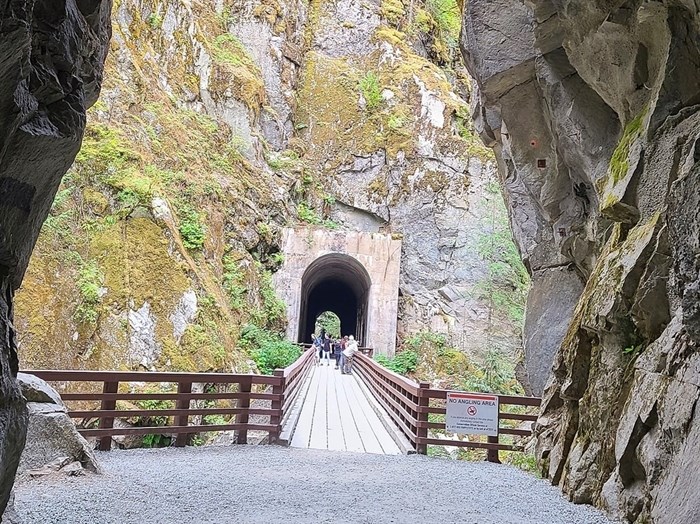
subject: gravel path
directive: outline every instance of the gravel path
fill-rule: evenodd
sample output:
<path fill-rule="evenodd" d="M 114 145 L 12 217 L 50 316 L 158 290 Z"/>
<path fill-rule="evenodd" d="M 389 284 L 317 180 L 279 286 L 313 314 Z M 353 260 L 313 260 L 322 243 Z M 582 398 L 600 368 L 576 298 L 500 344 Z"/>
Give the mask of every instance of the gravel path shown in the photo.
<path fill-rule="evenodd" d="M 233 446 L 225 447 L 119 451 L 100 453 L 98 457 L 106 473 L 100 476 L 66 477 L 27 481 L 16 487 L 16 507 L 26 524 L 64 524 L 161 523 L 165 524 L 292 523 L 424 523 L 497 524 L 603 524 L 611 522 L 592 507 L 570 504 L 548 483 L 508 466 L 430 458 L 422 456 L 394 456 L 286 448 L 274 446 Z"/>

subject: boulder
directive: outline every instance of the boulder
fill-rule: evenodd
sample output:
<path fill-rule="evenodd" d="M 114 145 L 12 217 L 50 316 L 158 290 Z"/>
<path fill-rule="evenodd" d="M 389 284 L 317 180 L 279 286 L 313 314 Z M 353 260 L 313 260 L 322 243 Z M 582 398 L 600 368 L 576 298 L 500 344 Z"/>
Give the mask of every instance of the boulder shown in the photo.
<path fill-rule="evenodd" d="M 21 393 L 28 402 L 43 403 L 49 403 L 64 406 L 63 402 L 59 394 L 43 380 L 33 375 L 24 373 L 18 373 L 17 379 L 19 384 Z"/>
<path fill-rule="evenodd" d="M 28 406 L 29 414 L 29 422 L 26 445 L 21 457 L 18 472 L 18 476 L 25 476 L 36 470 L 41 470 L 45 467 L 52 471 L 58 471 L 77 462 L 85 469 L 96 473 L 101 472 L 93 451 L 85 439 L 80 435 L 66 412 L 66 408 L 62 404 L 29 402 Z"/>

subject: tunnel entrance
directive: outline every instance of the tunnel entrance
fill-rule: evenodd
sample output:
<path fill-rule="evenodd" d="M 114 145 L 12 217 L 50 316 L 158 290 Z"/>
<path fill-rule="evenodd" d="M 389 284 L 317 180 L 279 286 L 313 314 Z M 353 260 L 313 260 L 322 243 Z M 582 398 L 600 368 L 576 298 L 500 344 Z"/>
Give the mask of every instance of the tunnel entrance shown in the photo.
<path fill-rule="evenodd" d="M 302 279 L 301 300 L 297 341 L 308 343 L 314 331 L 318 317 L 326 311 L 334 312 L 340 320 L 341 335 L 353 335 L 363 345 L 366 339 L 367 320 L 371 280 L 369 275 L 360 262 L 347 255 L 335 253 L 322 256 L 310 264 L 304 273 Z"/>
<path fill-rule="evenodd" d="M 342 332 L 340 319 L 336 314 L 331 311 L 324 311 L 317 317 L 315 324 L 314 333 L 319 334 L 323 331 L 331 336 L 331 338 L 336 339 L 340 338 Z"/>

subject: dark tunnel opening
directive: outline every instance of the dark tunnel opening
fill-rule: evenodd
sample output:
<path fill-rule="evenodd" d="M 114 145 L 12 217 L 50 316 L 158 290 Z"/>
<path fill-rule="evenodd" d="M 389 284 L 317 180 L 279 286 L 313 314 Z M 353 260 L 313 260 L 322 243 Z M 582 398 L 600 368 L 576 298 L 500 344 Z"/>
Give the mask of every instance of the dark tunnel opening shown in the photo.
<path fill-rule="evenodd" d="M 335 313 L 340 319 L 342 335 L 353 335 L 362 344 L 365 340 L 367 325 L 368 308 L 371 283 L 369 275 L 361 263 L 348 255 L 330 254 L 319 258 L 309 265 L 302 277 L 301 306 L 299 319 L 298 342 L 310 343 L 315 326 L 316 320 L 321 313 L 328 311 Z"/>

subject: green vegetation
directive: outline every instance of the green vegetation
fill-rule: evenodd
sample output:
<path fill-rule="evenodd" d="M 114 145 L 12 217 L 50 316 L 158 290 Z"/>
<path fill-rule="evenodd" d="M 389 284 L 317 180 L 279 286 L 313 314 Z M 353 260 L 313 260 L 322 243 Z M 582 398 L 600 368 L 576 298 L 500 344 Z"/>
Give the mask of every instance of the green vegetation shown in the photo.
<path fill-rule="evenodd" d="M 466 151 L 470 157 L 476 157 L 484 161 L 492 161 L 494 158 L 494 153 L 490 148 L 486 147 L 481 139 L 474 130 L 474 126 L 473 121 L 469 113 L 469 107 L 465 105 L 459 107 L 455 112 L 455 119 L 457 131 L 460 137 L 467 142 Z"/>
<path fill-rule="evenodd" d="M 255 262 L 255 267 L 258 273 L 258 293 L 261 300 L 261 307 L 252 312 L 252 318 L 258 325 L 262 325 L 272 329 L 281 331 L 284 327 L 286 322 L 286 304 L 276 295 L 272 281 L 272 275 L 269 271 L 265 270 L 259 262 Z"/>
<path fill-rule="evenodd" d="M 235 36 L 229 33 L 225 33 L 216 37 L 211 44 L 212 55 L 215 66 L 226 74 L 214 75 L 212 82 L 212 87 L 215 92 L 224 92 L 228 87 L 235 93 L 236 97 L 254 111 L 259 111 L 266 103 L 266 93 L 262 78 L 262 74 L 242 42 Z"/>
<path fill-rule="evenodd" d="M 393 358 L 389 358 L 382 355 L 377 355 L 375 359 L 381 365 L 395 372 L 403 375 L 407 375 L 414 372 L 417 368 L 419 356 L 417 352 L 413 350 L 403 350 L 395 355 Z"/>
<path fill-rule="evenodd" d="M 427 331 L 423 331 L 412 335 L 403 342 L 401 349 L 392 360 L 382 356 L 375 357 L 378 363 L 402 375 L 410 375 L 416 380 L 432 381 L 437 378 L 444 387 L 477 392 L 507 394 L 522 394 L 522 389 L 515 377 L 514 366 L 505 355 L 495 349 L 487 350 L 481 359 L 470 358 L 466 353 L 450 346 L 444 334 Z"/>
<path fill-rule="evenodd" d="M 404 5 L 401 0 L 382 0 L 380 10 L 380 14 L 390 23 L 394 25 L 398 25 L 405 15 L 405 10 Z"/>
<path fill-rule="evenodd" d="M 155 448 L 170 447 L 172 440 L 172 438 L 168 436 L 160 434 L 148 434 L 143 437 L 142 443 L 144 448 Z"/>
<path fill-rule="evenodd" d="M 334 313 L 330 311 L 325 311 L 318 316 L 315 326 L 315 331 L 318 335 L 322 328 L 333 338 L 339 338 L 341 334 L 341 325 L 339 317 Z"/>
<path fill-rule="evenodd" d="M 303 222 L 313 225 L 319 225 L 331 230 L 338 229 L 339 224 L 329 219 L 324 219 L 312 208 L 305 202 L 300 202 L 297 206 L 297 217 Z"/>
<path fill-rule="evenodd" d="M 229 420 L 224 417 L 225 416 L 219 415 L 205 415 L 203 418 L 203 423 L 206 425 L 224 425 L 229 424 Z"/>
<path fill-rule="evenodd" d="M 358 86 L 361 93 L 366 103 L 367 110 L 372 111 L 376 110 L 381 105 L 382 99 L 382 90 L 379 79 L 376 73 L 369 71 L 360 79 Z"/>
<path fill-rule="evenodd" d="M 192 363 L 198 361 L 207 362 L 209 370 L 223 370 L 227 368 L 227 360 L 228 354 L 226 350 L 225 343 L 221 336 L 218 324 L 221 320 L 215 308 L 205 303 L 197 315 L 196 322 L 187 327 L 182 337 L 181 342 L 182 353 L 193 358 L 189 362 L 185 361 L 180 364 L 180 360 L 174 358 L 171 367 L 186 371 L 192 368 Z M 196 366 L 202 368 L 205 366 Z"/>
<path fill-rule="evenodd" d="M 302 202 L 297 205 L 297 214 L 300 220 L 313 225 L 317 225 L 322 224 L 323 220 L 314 209 L 312 209 L 306 202 Z"/>
<path fill-rule="evenodd" d="M 153 29 L 159 29 L 162 27 L 163 21 L 163 17 L 155 13 L 153 13 L 148 16 L 147 20 L 146 20 L 148 25 Z"/>
<path fill-rule="evenodd" d="M 290 150 L 286 150 L 281 152 L 270 151 L 264 156 L 269 167 L 274 171 L 282 171 L 292 169 L 300 166 L 301 162 L 300 161 L 299 155 L 296 151 Z"/>
<path fill-rule="evenodd" d="M 436 24 L 439 36 L 448 46 L 452 50 L 457 48 L 461 26 L 461 13 L 456 0 L 427 0 L 425 5 L 426 9 Z"/>
<path fill-rule="evenodd" d="M 397 111 L 393 113 L 389 116 L 387 120 L 387 124 L 390 129 L 395 132 L 401 131 L 410 121 L 410 117 L 404 112 Z"/>
<path fill-rule="evenodd" d="M 433 346 L 439 348 L 445 348 L 447 343 L 446 335 L 442 333 L 437 333 L 429 331 L 422 331 L 417 333 L 412 334 L 404 343 L 407 348 L 413 351 L 419 351 L 426 346 Z"/>
<path fill-rule="evenodd" d="M 74 319 L 79 323 L 83 324 L 96 325 L 99 316 L 98 309 L 100 301 L 100 289 L 104 280 L 104 276 L 95 261 L 83 262 L 81 258 L 81 263 L 78 274 L 77 285 L 80 297 L 80 302 L 74 313 Z"/>
<path fill-rule="evenodd" d="M 264 374 L 271 374 L 276 369 L 286 367 L 294 362 L 301 354 L 301 349 L 295 344 L 284 339 L 275 333 L 252 324 L 248 324 L 242 331 L 241 336 L 241 344 L 248 352 L 255 362 L 260 372 Z"/>
<path fill-rule="evenodd" d="M 522 388 L 515 378 L 514 366 L 504 354 L 495 349 L 488 349 L 481 361 L 474 364 L 474 372 L 463 378 L 462 389 L 470 391 L 511 395 L 519 395 L 523 393 Z"/>
<path fill-rule="evenodd" d="M 143 400 L 135 401 L 137 407 L 142 410 L 158 410 L 173 409 L 173 401 L 152 399 Z M 168 416 L 153 416 L 151 417 L 139 417 L 137 422 L 135 425 L 144 427 L 151 426 L 166 426 L 168 422 Z M 157 393 L 163 393 L 159 389 Z M 156 391 L 148 391 L 149 393 Z"/>
<path fill-rule="evenodd" d="M 230 33 L 226 33 L 216 37 L 213 42 L 213 48 L 215 60 L 237 66 L 253 66 L 254 63 L 247 50 L 238 37 Z"/>
<path fill-rule="evenodd" d="M 488 276 L 477 286 L 480 293 L 490 301 L 492 311 L 498 314 L 507 316 L 509 320 L 517 325 L 523 326 L 525 305 L 530 282 L 529 275 L 521 260 L 519 253 L 514 243 L 509 226 L 507 212 L 497 185 L 493 184 L 487 188 L 492 195 L 490 199 L 490 213 L 485 220 L 483 231 L 477 240 L 477 250 L 479 254 L 488 264 Z"/>
<path fill-rule="evenodd" d="M 179 230 L 184 246 L 189 249 L 193 250 L 197 250 L 203 247 L 205 239 L 205 231 L 202 222 L 202 217 L 200 213 L 196 211 L 191 205 L 181 202 L 177 210 L 180 218 Z"/>
<path fill-rule="evenodd" d="M 525 452 L 501 452 L 501 458 L 505 464 L 509 464 L 538 477 L 541 477 L 540 470 L 537 466 L 537 462 L 536 458 L 533 454 Z"/>
<path fill-rule="evenodd" d="M 223 275 L 223 287 L 227 294 L 230 302 L 230 306 L 233 310 L 238 311 L 243 310 L 245 303 L 245 296 L 247 292 L 247 288 L 245 284 L 245 276 L 239 266 L 239 261 L 235 259 L 230 255 L 225 255 L 222 260 L 224 272 Z"/>
<path fill-rule="evenodd" d="M 166 447 L 171 444 L 172 438 L 164 435 L 155 433 L 144 435 L 142 441 L 142 446 L 146 448 L 155 448 Z M 169 417 L 165 416 L 151 416 L 149 417 L 138 417 L 129 420 L 135 427 L 148 427 L 167 426 Z M 161 410 L 173 408 L 173 402 L 153 399 L 135 401 L 136 408 L 144 410 Z M 150 387 L 144 392 L 153 393 L 162 393 L 161 388 L 151 389 Z"/>

